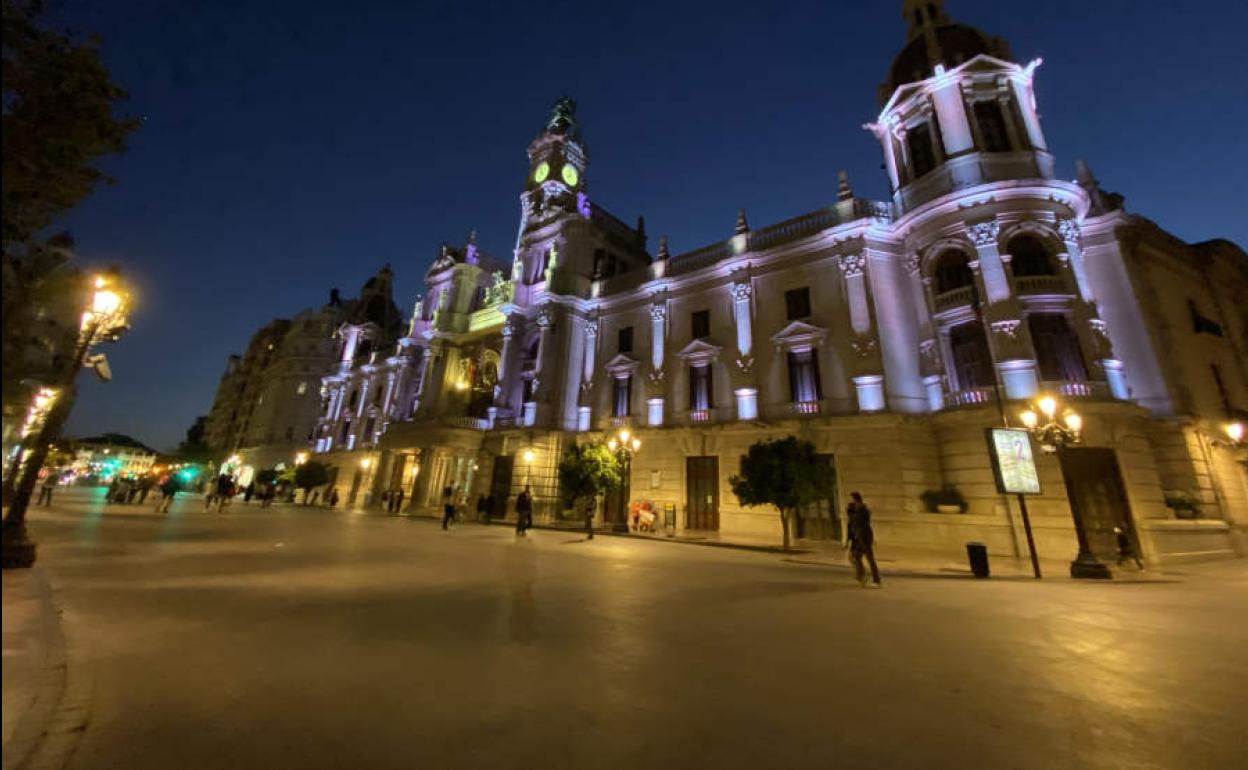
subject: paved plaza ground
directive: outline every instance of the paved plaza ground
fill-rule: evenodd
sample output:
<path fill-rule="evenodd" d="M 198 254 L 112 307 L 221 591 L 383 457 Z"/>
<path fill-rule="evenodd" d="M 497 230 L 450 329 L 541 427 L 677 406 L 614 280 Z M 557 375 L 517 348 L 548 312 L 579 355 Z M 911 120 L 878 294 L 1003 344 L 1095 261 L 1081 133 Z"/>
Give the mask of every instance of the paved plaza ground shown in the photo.
<path fill-rule="evenodd" d="M 860 589 L 847 570 L 773 554 L 542 531 L 518 540 L 508 528 L 463 524 L 443 533 L 433 521 L 282 506 L 265 511 L 237 504 L 223 514 L 205 513 L 200 499 L 181 500 L 167 518 L 145 507 L 105 508 L 97 492 L 69 490 L 55 509 L 32 509 L 31 529 L 40 546 L 39 567 L 61 612 L 72 681 L 85 729 L 77 729 L 70 768 L 809 768 L 1228 768 L 1248 765 L 1242 730 L 1248 707 L 1248 562 L 1241 560 L 1163 570 L 1153 582 L 1105 583 L 886 576 L 882 590 Z M 6 620 L 5 678 L 11 674 Z M 6 572 L 6 616 L 12 581 Z"/>

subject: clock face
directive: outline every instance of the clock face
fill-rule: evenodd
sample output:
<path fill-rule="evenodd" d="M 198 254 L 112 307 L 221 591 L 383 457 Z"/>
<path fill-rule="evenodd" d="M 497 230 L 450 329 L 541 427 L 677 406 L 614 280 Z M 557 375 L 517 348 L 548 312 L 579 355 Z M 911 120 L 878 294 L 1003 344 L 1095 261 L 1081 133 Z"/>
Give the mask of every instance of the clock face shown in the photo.
<path fill-rule="evenodd" d="M 550 169 L 548 162 L 542 162 L 536 169 L 533 177 L 535 182 L 540 183 L 546 180 L 549 175 Z"/>
<path fill-rule="evenodd" d="M 579 177 L 577 170 L 572 164 L 564 164 L 561 172 L 564 182 L 570 186 L 575 187 L 577 184 Z"/>

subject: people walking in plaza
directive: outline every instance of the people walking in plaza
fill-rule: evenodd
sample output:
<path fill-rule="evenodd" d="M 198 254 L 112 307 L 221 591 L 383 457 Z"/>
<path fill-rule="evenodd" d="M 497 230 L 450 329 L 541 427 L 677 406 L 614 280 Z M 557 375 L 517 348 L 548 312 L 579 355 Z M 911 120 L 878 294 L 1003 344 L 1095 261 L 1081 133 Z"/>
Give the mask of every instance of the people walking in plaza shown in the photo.
<path fill-rule="evenodd" d="M 1119 552 L 1117 563 L 1120 566 L 1129 561 L 1134 561 L 1138 569 L 1142 570 L 1144 566 L 1133 544 L 1130 536 L 1125 527 L 1120 525 L 1114 527 L 1114 531 Z"/>
<path fill-rule="evenodd" d="M 595 499 L 591 496 L 585 503 L 584 514 L 586 533 L 586 539 L 591 541 L 594 537 L 593 521 L 595 516 Z"/>
<path fill-rule="evenodd" d="M 450 522 L 454 519 L 455 513 L 455 507 L 454 503 L 455 497 L 455 487 L 448 485 L 443 490 L 442 498 L 444 514 L 442 522 L 442 529 L 447 531 Z"/>
<path fill-rule="evenodd" d="M 330 491 L 327 499 L 328 505 L 331 509 L 334 508 L 339 500 L 339 495 L 336 487 Z"/>
<path fill-rule="evenodd" d="M 524 489 L 518 497 L 516 503 L 517 522 L 516 531 L 518 535 L 525 535 L 527 530 L 532 524 L 532 503 L 530 490 L 530 486 L 526 485 Z"/>
<path fill-rule="evenodd" d="M 405 495 L 404 490 L 400 487 L 391 494 L 390 503 L 390 511 L 397 514 L 402 512 L 402 505 Z"/>
<path fill-rule="evenodd" d="M 153 480 L 151 476 L 145 475 L 138 480 L 138 504 L 144 504 L 153 484 Z"/>
<path fill-rule="evenodd" d="M 487 500 L 485 494 L 479 494 L 476 503 L 476 509 L 478 521 L 485 524 L 488 520 L 488 515 Z"/>
<path fill-rule="evenodd" d="M 254 480 L 245 487 L 244 494 L 244 503 L 249 504 L 256 491 L 256 486 Z"/>
<path fill-rule="evenodd" d="M 222 513 L 224 508 L 229 504 L 236 493 L 234 479 L 230 476 L 222 473 L 218 479 L 216 498 L 217 496 L 218 513 Z"/>
<path fill-rule="evenodd" d="M 40 488 L 40 492 L 37 504 L 50 507 L 52 503 L 53 492 L 57 484 L 58 474 L 54 471 L 49 471 L 43 480 Z"/>
<path fill-rule="evenodd" d="M 867 560 L 874 585 L 881 586 L 881 580 L 874 554 L 874 535 L 870 520 L 870 509 L 866 506 L 860 493 L 854 490 L 851 495 L 852 500 L 847 509 L 849 548 L 857 579 L 861 585 L 866 586 L 866 574 L 863 563 L 863 557 Z"/>
<path fill-rule="evenodd" d="M 205 511 L 210 511 L 213 503 L 214 503 L 217 493 L 218 481 L 215 477 L 207 481 L 205 485 Z"/>
<path fill-rule="evenodd" d="M 156 510 L 159 513 L 168 513 L 175 497 L 180 488 L 176 475 L 170 474 L 160 486 L 161 497 Z"/>

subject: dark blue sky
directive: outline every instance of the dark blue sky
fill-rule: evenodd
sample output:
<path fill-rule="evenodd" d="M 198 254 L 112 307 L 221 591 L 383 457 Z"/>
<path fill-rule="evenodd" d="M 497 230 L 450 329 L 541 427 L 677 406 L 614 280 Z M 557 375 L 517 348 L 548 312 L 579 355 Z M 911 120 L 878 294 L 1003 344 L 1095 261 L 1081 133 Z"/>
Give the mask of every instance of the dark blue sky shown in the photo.
<path fill-rule="evenodd" d="M 870 2 L 696 3 L 286 2 L 164 2 L 157 0 L 63 0 L 54 13 L 63 23 L 103 35 L 107 64 L 132 97 L 126 110 L 148 118 L 125 154 L 105 163 L 119 182 L 96 193 L 67 220 L 85 263 L 119 261 L 138 289 L 132 332 L 107 350 L 116 378 L 107 386 L 85 378 L 70 432 L 122 431 L 161 448 L 174 446 L 195 416 L 207 412 L 227 356 L 265 322 L 323 302 L 334 285 L 349 294 L 386 261 L 397 272 L 397 303 L 408 309 L 440 241 L 460 241 L 474 227 L 485 250 L 506 258 L 514 238 L 527 146 L 561 93 L 575 96 L 590 157 L 590 196 L 628 222 L 644 213 L 653 251 L 660 233 L 669 233 L 673 253 L 728 236 L 741 205 L 755 228 L 834 201 L 837 169 L 846 168 L 859 195 L 886 195 L 879 148 L 861 125 L 877 115 L 876 88 L 905 39 L 899 0 Z M 1243 1 L 1053 0 L 1044 4 L 951 0 L 946 8 L 954 18 L 1006 38 L 1020 61 L 1043 56 L 1037 88 L 1047 136 L 1062 177 L 1072 178 L 1074 158 L 1086 157 L 1106 188 L 1126 194 L 1127 206 L 1190 240 L 1224 237 L 1248 244 L 1248 166 L 1243 155 L 1248 69 L 1243 46 L 1248 14 Z"/>

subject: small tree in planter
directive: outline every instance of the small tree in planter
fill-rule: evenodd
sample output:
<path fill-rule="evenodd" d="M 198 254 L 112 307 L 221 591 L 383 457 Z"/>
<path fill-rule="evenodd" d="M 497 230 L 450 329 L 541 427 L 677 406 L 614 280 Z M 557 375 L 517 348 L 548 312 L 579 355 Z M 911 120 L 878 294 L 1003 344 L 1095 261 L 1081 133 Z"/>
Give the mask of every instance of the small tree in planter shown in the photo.
<path fill-rule="evenodd" d="M 559 464 L 558 471 L 561 498 L 565 508 L 574 510 L 578 500 L 595 500 L 598 496 L 618 487 L 623 483 L 621 463 L 603 442 L 594 442 L 583 445 L 572 444 L 565 453 Z"/>
<path fill-rule="evenodd" d="M 329 480 L 329 471 L 327 466 L 322 463 L 314 461 L 309 461 L 296 466 L 294 474 L 294 483 L 297 488 L 304 490 L 304 504 L 307 505 L 311 489 L 326 484 Z"/>
<path fill-rule="evenodd" d="M 953 508 L 959 513 L 965 513 L 969 505 L 959 490 L 951 485 L 944 485 L 938 490 L 928 490 L 922 493 L 920 497 L 928 513 L 941 512 L 950 512 Z"/>
<path fill-rule="evenodd" d="M 1169 508 L 1173 509 L 1177 518 L 1184 519 L 1192 519 L 1199 518 L 1200 510 L 1200 502 L 1196 496 L 1185 490 L 1166 490 L 1164 493 L 1165 503 Z"/>
<path fill-rule="evenodd" d="M 829 499 L 832 493 L 832 477 L 827 472 L 827 465 L 819 461 L 812 443 L 789 436 L 783 439 L 755 442 L 742 460 L 740 474 L 732 476 L 729 481 L 732 491 L 743 506 L 772 505 L 780 512 L 783 534 L 783 546 L 786 551 L 790 548 L 792 518 L 797 509 L 818 501 Z"/>

